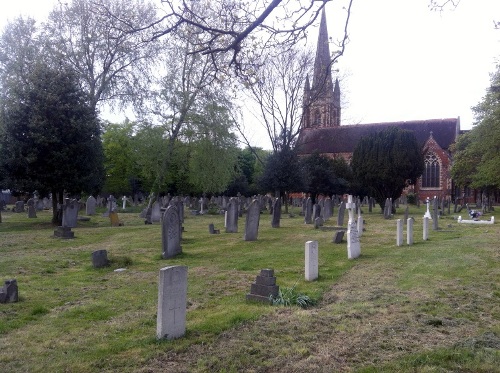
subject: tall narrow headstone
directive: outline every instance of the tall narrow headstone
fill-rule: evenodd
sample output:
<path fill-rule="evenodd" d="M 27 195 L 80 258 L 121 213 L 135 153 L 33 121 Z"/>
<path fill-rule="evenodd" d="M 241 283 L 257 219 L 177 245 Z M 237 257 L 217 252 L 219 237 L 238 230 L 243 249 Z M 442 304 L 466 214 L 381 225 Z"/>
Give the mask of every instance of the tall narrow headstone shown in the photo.
<path fill-rule="evenodd" d="M 396 240 L 396 245 L 398 246 L 402 246 L 403 244 L 403 223 L 401 219 L 397 219 L 397 223 Z"/>
<path fill-rule="evenodd" d="M 359 238 L 357 230 L 356 223 L 354 216 L 354 211 L 356 208 L 356 204 L 352 200 L 352 195 L 349 195 L 347 204 L 345 205 L 348 210 L 349 214 L 348 226 L 347 233 L 347 243 L 348 259 L 354 259 L 360 256 L 361 251 Z"/>
<path fill-rule="evenodd" d="M 330 198 L 326 198 L 324 202 L 324 207 L 322 210 L 322 216 L 324 220 L 325 221 L 326 221 L 331 218 L 331 217 L 333 213 L 332 206 L 332 202 Z"/>
<path fill-rule="evenodd" d="M 160 221 L 162 217 L 161 210 L 161 206 L 159 202 L 157 201 L 156 201 L 152 204 L 151 213 L 151 222 L 158 222 Z"/>
<path fill-rule="evenodd" d="M 340 204 L 338 213 L 337 222 L 337 226 L 341 226 L 340 227 L 344 225 L 344 217 L 345 213 L 346 205 L 344 201 L 343 200 Z"/>
<path fill-rule="evenodd" d="M 315 281 L 318 277 L 318 241 L 307 241 L 305 244 L 305 281 Z"/>
<path fill-rule="evenodd" d="M 250 204 L 247 210 L 246 214 L 246 218 L 244 238 L 245 241 L 256 241 L 258 236 L 259 223 L 260 219 L 260 208 L 259 204 L 257 200 L 253 200 Z"/>
<path fill-rule="evenodd" d="M 27 201 L 28 211 L 28 218 L 37 218 L 36 212 L 35 201 L 33 198 L 31 198 Z"/>
<path fill-rule="evenodd" d="M 164 213 L 161 220 L 162 228 L 162 257 L 165 259 L 173 257 L 183 252 L 180 244 L 181 240 L 181 225 L 178 212 L 176 206 L 169 206 Z"/>
<path fill-rule="evenodd" d="M 310 197 L 308 199 L 307 197 L 305 208 L 305 215 L 304 220 L 305 224 L 312 224 L 312 201 Z"/>
<path fill-rule="evenodd" d="M 361 237 L 363 233 L 364 226 L 363 224 L 364 220 L 362 216 L 363 215 L 358 215 L 357 220 L 357 226 L 358 236 Z"/>
<path fill-rule="evenodd" d="M 239 198 L 231 197 L 229 201 L 228 206 L 226 224 L 226 233 L 237 233 L 238 231 L 238 199 Z"/>
<path fill-rule="evenodd" d="M 96 199 L 92 195 L 90 196 L 89 196 L 86 202 L 86 215 L 95 215 L 96 213 Z"/>
<path fill-rule="evenodd" d="M 438 224 L 438 217 L 439 219 L 438 212 L 438 201 L 437 197 L 434 197 L 433 202 L 433 210 L 432 214 L 433 218 L 433 230 L 437 230 L 439 229 Z"/>
<path fill-rule="evenodd" d="M 409 245 L 413 245 L 413 225 L 414 221 L 413 218 L 409 218 L 407 221 L 407 244 Z"/>
<path fill-rule="evenodd" d="M 272 212 L 272 228 L 279 228 L 280 226 L 281 212 L 281 202 L 280 198 L 275 198 L 273 205 Z"/>
<path fill-rule="evenodd" d="M 170 340 L 181 337 L 185 334 L 186 327 L 187 295 L 187 276 L 188 266 L 170 266 L 160 269 L 159 277 L 158 298 L 157 323 L 157 339 L 165 338 Z"/>
<path fill-rule="evenodd" d="M 423 239 L 424 241 L 428 240 L 429 228 L 429 219 L 428 217 L 424 217 L 423 220 Z"/>
<path fill-rule="evenodd" d="M 404 217 L 404 218 L 403 222 L 406 223 L 409 216 L 409 209 L 407 205 L 405 208 Z"/>
<path fill-rule="evenodd" d="M 65 227 L 73 228 L 77 226 L 78 214 L 79 208 L 79 204 L 77 200 L 73 199 L 65 198 L 64 203 L 62 207 L 63 209 L 62 222 L 62 226 Z"/>

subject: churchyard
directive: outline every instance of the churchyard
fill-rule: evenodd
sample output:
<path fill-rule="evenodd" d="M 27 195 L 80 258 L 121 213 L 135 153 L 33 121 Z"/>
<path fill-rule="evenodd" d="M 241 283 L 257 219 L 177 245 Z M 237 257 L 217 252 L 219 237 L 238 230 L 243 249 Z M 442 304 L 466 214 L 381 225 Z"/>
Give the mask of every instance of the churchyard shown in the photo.
<path fill-rule="evenodd" d="M 428 239 L 424 241 L 422 224 L 425 207 L 410 206 L 407 217 L 403 205 L 388 220 L 376 209 L 370 213 L 365 205 L 363 209 L 364 229 L 360 238 L 361 256 L 349 261 L 345 235 L 340 245 L 331 242 L 336 231 L 324 228 L 337 225 L 336 213 L 320 227 L 305 223 L 298 207 L 291 207 L 291 215 L 283 213 L 277 229 L 275 219 L 266 211 L 261 214 L 256 239 L 245 240 L 245 215 L 239 218 L 237 234 L 225 232 L 223 215 L 184 215 L 181 254 L 164 260 L 162 250 L 162 225 L 158 222 L 146 225 L 139 215 L 141 208 L 117 209 L 121 226 L 112 226 L 102 207 L 88 221 L 79 221 L 73 229 L 75 239 L 55 238 L 49 210 L 37 211 L 37 218 L 31 218 L 25 213 L 3 212 L 0 227 L 0 273 L 2 282 L 15 277 L 19 290 L 19 303 L 0 304 L 0 365 L 5 372 L 116 372 L 242 372 L 406 372 L 495 372 L 500 365 L 500 225 L 458 224 L 456 214 L 445 214 L 439 221 L 439 229 L 428 231 Z M 187 294 L 186 335 L 174 340 L 158 340 L 156 336 L 159 269 L 173 265 L 187 266 L 188 287 Z M 314 306 L 307 308 L 275 306 L 245 300 L 252 284 L 262 269 L 273 269 L 279 289 L 292 288 L 316 301 Z M 313 281 L 305 280 L 304 251 L 306 241 L 318 241 L 318 279 Z M 397 219 L 404 219 L 415 217 L 413 245 L 397 244 Z M 111 265 L 94 269 L 90 255 L 98 250 L 106 250 Z M 219 234 L 209 233 L 210 223 L 218 230 Z M 483 217 L 488 221 L 495 213 Z"/>

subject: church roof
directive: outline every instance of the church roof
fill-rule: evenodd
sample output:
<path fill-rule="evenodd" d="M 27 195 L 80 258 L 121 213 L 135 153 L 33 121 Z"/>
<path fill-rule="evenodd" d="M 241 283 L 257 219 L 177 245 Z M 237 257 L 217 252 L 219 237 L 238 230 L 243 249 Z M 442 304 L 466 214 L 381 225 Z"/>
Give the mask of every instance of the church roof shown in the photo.
<path fill-rule="evenodd" d="M 442 149 L 448 149 L 450 145 L 456 141 L 460 128 L 459 118 L 448 118 L 446 119 L 435 119 L 395 122 L 377 123 L 353 125 L 346 125 L 335 127 L 326 127 L 306 128 L 302 129 L 297 143 L 299 154 L 310 154 L 316 151 L 322 154 L 327 153 L 352 153 L 360 139 L 365 136 L 381 131 L 389 127 L 394 126 L 414 132 L 418 142 L 422 147 L 431 134 Z"/>

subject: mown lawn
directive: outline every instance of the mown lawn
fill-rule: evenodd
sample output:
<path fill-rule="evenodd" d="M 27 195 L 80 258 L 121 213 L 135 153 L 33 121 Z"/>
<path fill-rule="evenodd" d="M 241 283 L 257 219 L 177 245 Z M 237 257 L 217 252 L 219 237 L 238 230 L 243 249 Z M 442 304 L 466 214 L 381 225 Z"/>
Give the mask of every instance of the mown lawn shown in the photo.
<path fill-rule="evenodd" d="M 500 225 L 460 225 L 450 215 L 440 219 L 440 231 L 431 231 L 427 242 L 422 241 L 421 219 L 425 208 L 411 207 L 410 214 L 416 218 L 414 246 L 396 247 L 396 218 L 402 218 L 402 211 L 389 221 L 377 213 L 365 213 L 366 229 L 361 239 L 362 256 L 353 262 L 347 259 L 346 244 L 332 244 L 333 231 L 316 230 L 310 225 L 305 225 L 297 210 L 293 219 L 284 213 L 280 229 L 272 229 L 269 214 L 262 214 L 258 242 L 243 242 L 244 218 L 239 221 L 239 234 L 224 234 L 223 216 L 185 216 L 182 254 L 174 259 L 161 260 L 161 232 L 159 223 L 145 226 L 138 212 L 130 210 L 119 214 L 125 225 L 121 227 L 109 227 L 109 220 L 98 215 L 74 228 L 75 240 L 54 239 L 50 211 L 38 212 L 38 219 L 28 219 L 26 214 L 3 212 L 0 227 L 0 281 L 16 277 L 20 293 L 20 303 L 0 305 L 0 365 L 4 371 L 15 372 L 176 371 L 353 371 L 484 372 L 497 371 L 500 364 L 500 264 Z M 188 265 L 188 308 L 186 337 L 173 341 L 156 341 L 157 273 L 161 267 L 177 264 Z M 279 287 L 293 287 L 319 301 L 310 309 L 276 307 L 246 302 L 245 295 L 261 268 L 274 268 Z M 304 281 L 304 243 L 309 240 L 319 241 L 319 279 L 313 283 Z M 91 264 L 91 252 L 105 248 L 112 263 L 108 268 L 94 269 Z M 221 235 L 209 235 L 209 222 L 222 231 Z M 118 268 L 127 268 L 121 272 L 113 272 Z"/>

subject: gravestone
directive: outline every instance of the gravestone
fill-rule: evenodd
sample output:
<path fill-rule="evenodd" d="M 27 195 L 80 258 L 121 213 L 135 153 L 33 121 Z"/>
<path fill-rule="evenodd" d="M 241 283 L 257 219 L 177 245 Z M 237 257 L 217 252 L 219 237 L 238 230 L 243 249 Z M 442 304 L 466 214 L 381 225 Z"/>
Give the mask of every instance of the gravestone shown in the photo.
<path fill-rule="evenodd" d="M 307 241 L 305 244 L 305 281 L 315 281 L 318 277 L 318 259 L 319 255 L 318 250 L 318 241 Z"/>
<path fill-rule="evenodd" d="M 274 276 L 274 269 L 262 269 L 260 273 L 256 278 L 255 282 L 251 284 L 251 288 L 250 293 L 246 294 L 246 299 L 266 303 L 272 303 L 272 298 L 277 296 L 279 292 L 279 286 L 276 285 L 276 279 Z"/>
<path fill-rule="evenodd" d="M 273 205 L 272 212 L 272 228 L 279 228 L 280 226 L 281 212 L 281 202 L 280 198 L 275 198 Z"/>
<path fill-rule="evenodd" d="M 51 203 L 53 203 L 49 199 L 45 197 L 45 199 L 44 197 L 42 201 L 43 203 L 43 209 L 49 210 L 51 207 Z"/>
<path fill-rule="evenodd" d="M 433 213 L 432 211 L 433 219 L 433 230 L 437 230 L 439 229 L 438 224 L 438 201 L 437 197 L 434 197 L 433 202 Z"/>
<path fill-rule="evenodd" d="M 213 223 L 212 223 L 208 225 L 209 233 L 212 234 L 220 234 L 220 230 L 218 229 L 216 230 Z"/>
<path fill-rule="evenodd" d="M 426 211 L 424 215 L 424 218 L 427 218 L 432 220 L 432 217 L 430 211 L 430 202 L 429 198 L 427 198 L 425 203 L 426 205 Z"/>
<path fill-rule="evenodd" d="M 58 226 L 54 231 L 54 237 L 56 237 L 66 239 L 73 239 L 74 237 L 74 232 L 71 231 L 71 227 Z"/>
<path fill-rule="evenodd" d="M 429 228 L 429 219 L 428 217 L 424 217 L 423 220 L 423 239 L 424 241 L 428 240 Z"/>
<path fill-rule="evenodd" d="M 314 220 L 314 228 L 317 229 L 322 226 L 323 226 L 324 222 L 322 217 L 316 217 Z"/>
<path fill-rule="evenodd" d="M 11 303 L 18 302 L 19 298 L 18 291 L 17 280 L 15 279 L 10 279 L 5 281 L 3 286 L 0 290 L 0 303 Z"/>
<path fill-rule="evenodd" d="M 28 218 L 37 218 L 35 204 L 35 200 L 32 198 L 31 198 L 27 201 L 28 211 Z"/>
<path fill-rule="evenodd" d="M 360 256 L 361 252 L 360 243 L 356 223 L 354 216 L 354 212 L 356 205 L 352 200 L 352 195 L 348 195 L 348 202 L 346 205 L 346 209 L 348 209 L 349 215 L 347 234 L 347 243 L 348 259 L 354 259 Z"/>
<path fill-rule="evenodd" d="M 258 202 L 255 198 L 250 204 L 247 210 L 246 215 L 246 219 L 244 237 L 244 241 L 256 241 L 258 236 L 259 223 L 260 219 L 260 207 Z"/>
<path fill-rule="evenodd" d="M 43 211 L 44 209 L 44 205 L 42 200 L 40 199 L 36 199 L 35 202 L 35 207 L 37 211 Z"/>
<path fill-rule="evenodd" d="M 63 211 L 62 220 L 62 226 L 65 227 L 73 228 L 77 226 L 78 215 L 79 209 L 79 204 L 77 200 L 73 199 L 65 198 L 64 203 L 62 207 Z"/>
<path fill-rule="evenodd" d="M 373 197 L 370 197 L 368 200 L 369 212 L 372 213 L 373 206 L 375 205 L 375 202 Z"/>
<path fill-rule="evenodd" d="M 345 231 L 343 230 L 338 230 L 340 231 L 336 231 L 334 234 L 332 242 L 336 244 L 340 244 L 342 242 Z"/>
<path fill-rule="evenodd" d="M 162 217 L 161 210 L 161 206 L 159 202 L 157 201 L 156 201 L 152 204 L 151 213 L 151 222 L 158 222 L 160 221 Z"/>
<path fill-rule="evenodd" d="M 24 206 L 24 201 L 17 201 L 15 204 L 14 212 L 19 213 L 21 213 L 25 211 Z"/>
<path fill-rule="evenodd" d="M 310 197 L 308 197 L 305 204 L 305 207 L 304 214 L 305 212 L 304 219 L 305 224 L 311 224 L 312 222 L 312 214 L 313 210 L 312 205 L 312 201 Z"/>
<path fill-rule="evenodd" d="M 160 269 L 159 276 L 158 298 L 157 321 L 157 339 L 161 339 L 165 338 L 169 340 L 184 336 L 186 328 L 187 298 L 187 276 L 188 266 L 170 266 Z"/>
<path fill-rule="evenodd" d="M 324 206 L 322 212 L 322 216 L 324 220 L 325 221 L 326 221 L 331 218 L 331 217 L 333 213 L 332 202 L 330 198 L 326 198 L 324 202 Z"/>
<path fill-rule="evenodd" d="M 362 215 L 359 214 L 357 218 L 357 226 L 358 236 L 361 237 L 364 229 L 364 220 L 362 216 Z"/>
<path fill-rule="evenodd" d="M 107 250 L 97 250 L 92 253 L 92 263 L 94 268 L 101 268 L 105 267 L 109 265 L 109 261 L 107 257 Z"/>
<path fill-rule="evenodd" d="M 406 223 L 409 216 L 409 208 L 407 205 L 405 209 L 403 223 Z"/>
<path fill-rule="evenodd" d="M 402 223 L 401 219 L 397 219 L 397 224 L 396 241 L 396 245 L 398 246 L 402 246 L 403 244 L 403 221 Z"/>
<path fill-rule="evenodd" d="M 178 254 L 182 253 L 182 249 L 180 244 L 181 240 L 181 225 L 178 212 L 176 206 L 169 206 L 164 213 L 161 220 L 162 230 L 162 257 L 165 259 L 174 257 Z"/>
<path fill-rule="evenodd" d="M 227 214 L 226 221 L 226 233 L 237 233 L 238 231 L 238 199 L 234 197 L 231 197 L 228 204 Z"/>
<path fill-rule="evenodd" d="M 407 221 L 407 244 L 409 245 L 413 245 L 413 226 L 414 220 L 413 218 L 409 218 Z"/>
<path fill-rule="evenodd" d="M 390 219 L 392 214 L 392 202 L 390 198 L 387 198 L 385 202 L 384 209 L 384 218 L 386 219 Z"/>
<path fill-rule="evenodd" d="M 312 221 L 314 222 L 316 218 L 320 217 L 321 215 L 321 205 L 318 203 L 317 203 L 313 205 L 312 216 Z"/>
<path fill-rule="evenodd" d="M 119 220 L 118 213 L 115 211 L 111 211 L 109 214 L 109 219 L 112 227 L 123 226 L 123 223 Z"/>
<path fill-rule="evenodd" d="M 86 215 L 95 215 L 96 213 L 96 208 L 97 202 L 95 198 L 91 195 L 92 196 L 89 196 L 86 202 Z"/>
<path fill-rule="evenodd" d="M 337 222 L 337 226 L 341 227 L 342 226 L 344 225 L 344 217 L 345 213 L 346 205 L 344 201 L 343 200 L 340 204 L 338 213 Z"/>

